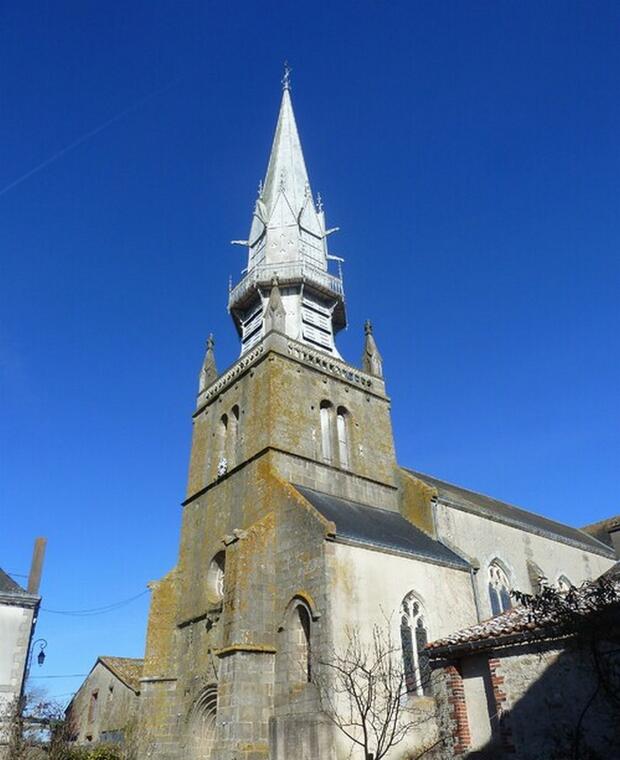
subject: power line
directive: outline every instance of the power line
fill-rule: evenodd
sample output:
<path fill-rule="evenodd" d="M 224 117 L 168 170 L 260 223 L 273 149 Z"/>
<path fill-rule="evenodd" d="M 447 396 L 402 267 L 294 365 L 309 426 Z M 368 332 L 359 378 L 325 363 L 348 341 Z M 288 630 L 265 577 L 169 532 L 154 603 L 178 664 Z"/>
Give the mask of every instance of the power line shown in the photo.
<path fill-rule="evenodd" d="M 81 617 L 84 616 L 91 616 L 103 614 L 114 611 L 129 604 L 134 601 L 149 593 L 149 589 L 146 589 L 138 594 L 129 598 L 102 607 L 80 610 L 57 610 L 41 607 L 42 611 L 52 614 Z"/>
<path fill-rule="evenodd" d="M 28 679 L 60 679 L 65 678 L 84 677 L 89 674 L 85 673 L 83 674 L 68 674 L 46 675 L 30 675 Z"/>

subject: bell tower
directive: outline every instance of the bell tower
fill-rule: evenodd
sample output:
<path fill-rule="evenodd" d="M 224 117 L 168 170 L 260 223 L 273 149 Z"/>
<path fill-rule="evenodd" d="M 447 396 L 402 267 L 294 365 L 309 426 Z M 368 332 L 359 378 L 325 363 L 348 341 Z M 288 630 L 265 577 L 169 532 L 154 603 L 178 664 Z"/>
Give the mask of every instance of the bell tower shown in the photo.
<path fill-rule="evenodd" d="M 248 239 L 232 242 L 248 248 L 248 262 L 242 278 L 229 294 L 228 306 L 241 340 L 241 356 L 258 343 L 268 330 L 267 317 L 272 285 L 278 285 L 283 314 L 279 328 L 288 337 L 334 356 L 339 356 L 334 340 L 336 333 L 346 325 L 346 320 L 341 265 L 342 259 L 328 254 L 327 238 L 339 228 L 327 229 L 324 209 L 320 196 L 315 200 L 312 193 L 292 105 L 290 79 L 290 70 L 287 66 L 283 80 L 283 93 L 272 147 L 264 182 L 260 182 Z M 337 265 L 337 273 L 328 271 L 332 262 Z"/>
<path fill-rule="evenodd" d="M 348 505 L 352 522 L 360 504 L 382 514 L 399 512 L 400 484 L 381 357 L 368 322 L 361 368 L 341 359 L 334 338 L 346 324 L 344 295 L 339 260 L 327 251 L 328 230 L 322 203 L 313 198 L 292 107 L 289 72 L 285 73 L 279 115 L 265 179 L 261 184 L 247 241 L 247 268 L 229 295 L 229 308 L 241 340 L 240 357 L 222 372 L 216 365 L 214 338 L 209 335 L 199 376 L 186 496 L 183 505 L 181 536 L 177 566 L 154 586 L 141 693 L 143 739 L 153 760 L 273 760 L 333 758 L 333 743 L 310 679 L 310 659 L 330 645 L 335 525 L 307 496 Z M 291 667 L 292 655 L 307 635 L 306 670 Z M 306 628 L 295 628 L 302 606 Z"/>

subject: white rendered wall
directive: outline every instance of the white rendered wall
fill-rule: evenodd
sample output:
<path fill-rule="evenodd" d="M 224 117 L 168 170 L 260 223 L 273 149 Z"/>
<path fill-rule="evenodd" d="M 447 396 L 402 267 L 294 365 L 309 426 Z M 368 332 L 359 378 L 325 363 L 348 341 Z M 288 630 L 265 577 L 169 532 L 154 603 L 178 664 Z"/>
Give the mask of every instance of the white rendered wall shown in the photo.
<path fill-rule="evenodd" d="M 2 604 L 0 608 L 0 743 L 6 741 L 6 726 L 3 727 L 2 722 L 19 697 L 26 661 L 33 616 L 33 610 L 19 606 Z"/>
<path fill-rule="evenodd" d="M 588 551 L 540 536 L 473 514 L 440 504 L 436 506 L 436 524 L 438 535 L 450 546 L 461 553 L 466 559 L 478 562 L 480 566 L 476 579 L 480 600 L 482 618 L 491 617 L 491 611 L 488 590 L 488 566 L 496 557 L 506 567 L 513 588 L 530 593 L 532 589 L 527 564 L 528 559 L 539 567 L 550 583 L 556 583 L 560 575 L 565 575 L 575 585 L 599 576 L 614 564 L 614 560 Z"/>
<path fill-rule="evenodd" d="M 390 619 L 394 644 L 400 646 L 400 619 L 398 614 L 401 603 L 409 592 L 414 591 L 424 607 L 429 640 L 444 636 L 460 628 L 477 622 L 470 573 L 464 571 L 433 564 L 426 561 L 348 545 L 334 543 L 329 545 L 329 572 L 331 581 L 330 610 L 335 649 L 342 651 L 347 645 L 347 628 L 355 627 L 363 640 L 369 641 L 374 624 L 384 626 L 386 618 Z M 434 698 L 410 696 L 410 704 L 422 718 L 420 725 L 405 743 L 398 746 L 387 756 L 388 760 L 400 760 L 406 750 L 413 750 L 425 743 L 434 741 L 437 734 L 435 719 L 436 706 Z M 339 736 L 337 760 L 349 757 L 350 746 Z"/>
<path fill-rule="evenodd" d="M 462 673 L 468 720 L 472 742 L 471 746 L 472 750 L 480 749 L 492 739 L 491 715 L 495 712 L 491 690 L 490 675 L 488 661 L 486 655 L 466 657 L 462 662 Z"/>

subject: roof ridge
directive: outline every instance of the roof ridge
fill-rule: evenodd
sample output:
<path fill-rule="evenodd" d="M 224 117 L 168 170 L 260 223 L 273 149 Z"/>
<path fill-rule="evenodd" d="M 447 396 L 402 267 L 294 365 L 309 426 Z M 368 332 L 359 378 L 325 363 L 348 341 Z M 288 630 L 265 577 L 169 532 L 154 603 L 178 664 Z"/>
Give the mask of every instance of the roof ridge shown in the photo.
<path fill-rule="evenodd" d="M 600 550 L 604 549 L 607 556 L 611 550 L 609 546 L 593 535 L 579 527 L 565 523 L 551 517 L 481 492 L 470 489 L 432 475 L 425 474 L 407 467 L 402 467 L 406 471 L 430 484 L 456 490 L 456 498 L 462 492 L 464 501 L 469 500 L 474 507 L 484 513 L 508 524 L 517 525 L 527 530 L 531 530 L 533 526 L 528 526 L 527 518 L 538 520 L 547 525 L 537 526 L 574 543 L 579 543 L 589 545 Z M 491 512 L 493 505 L 513 512 L 513 515 Z M 476 502 L 476 499 L 483 499 L 490 503 L 486 505 Z M 570 537 L 566 534 L 566 530 L 574 534 Z M 550 528 L 555 528 L 551 532 Z"/>
<path fill-rule="evenodd" d="M 481 496 L 485 498 L 525 512 L 532 514 L 560 525 L 565 525 L 565 524 L 534 511 L 508 501 L 503 500 L 484 492 L 475 490 L 444 479 L 437 476 L 413 470 L 407 467 L 403 468 L 416 476 L 424 478 L 425 477 L 439 482 L 445 485 L 470 493 L 475 496 Z"/>

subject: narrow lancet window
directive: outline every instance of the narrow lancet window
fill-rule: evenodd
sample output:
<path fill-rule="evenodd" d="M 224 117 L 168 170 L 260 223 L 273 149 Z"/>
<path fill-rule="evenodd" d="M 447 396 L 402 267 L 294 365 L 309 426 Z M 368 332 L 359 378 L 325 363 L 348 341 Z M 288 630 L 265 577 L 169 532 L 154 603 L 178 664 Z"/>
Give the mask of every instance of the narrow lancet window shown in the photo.
<path fill-rule="evenodd" d="M 310 616 L 305 606 L 299 604 L 297 611 L 301 628 L 300 659 L 300 664 L 305 677 L 305 681 L 310 682 L 312 677 L 311 662 L 311 657 Z"/>
<path fill-rule="evenodd" d="M 337 411 L 337 432 L 338 446 L 339 464 L 342 469 L 349 469 L 349 453 L 348 430 L 348 415 L 347 410 L 343 407 L 339 407 Z"/>
<path fill-rule="evenodd" d="M 228 444 L 227 446 L 228 452 L 227 456 L 229 467 L 233 466 L 237 463 L 238 455 L 239 422 L 239 407 L 236 405 L 232 408 L 229 420 L 228 440 Z"/>
<path fill-rule="evenodd" d="M 223 414 L 220 420 L 218 433 L 219 443 L 219 455 L 220 459 L 225 459 L 227 454 L 226 448 L 227 446 L 228 418 L 227 414 Z"/>
<path fill-rule="evenodd" d="M 322 401 L 320 407 L 321 440 L 322 448 L 322 457 L 325 462 L 331 464 L 333 460 L 332 445 L 332 407 L 331 403 L 327 401 Z"/>

